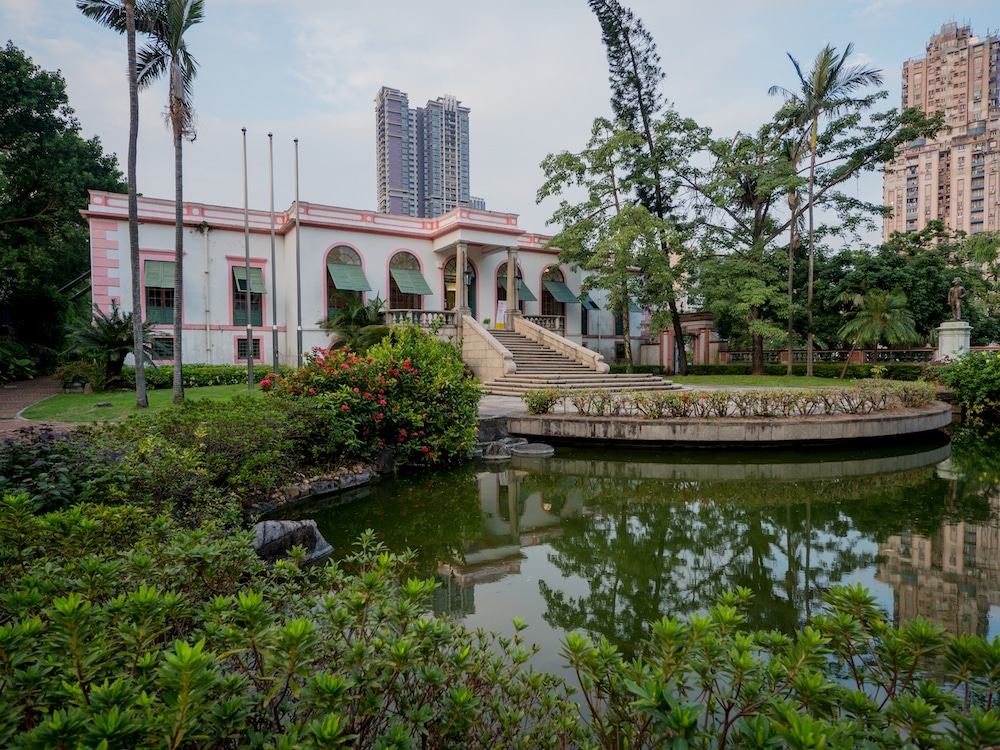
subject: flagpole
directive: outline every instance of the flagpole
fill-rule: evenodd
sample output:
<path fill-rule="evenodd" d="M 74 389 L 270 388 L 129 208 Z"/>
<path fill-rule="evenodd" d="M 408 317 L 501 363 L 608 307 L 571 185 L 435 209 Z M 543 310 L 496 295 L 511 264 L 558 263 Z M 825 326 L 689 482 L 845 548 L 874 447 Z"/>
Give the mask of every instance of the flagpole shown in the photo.
<path fill-rule="evenodd" d="M 297 367 L 301 367 L 303 363 L 302 301 L 301 278 L 300 208 L 299 197 L 299 176 L 298 139 L 294 138 L 295 201 L 295 229 L 296 281 L 297 317 Z"/>
<path fill-rule="evenodd" d="M 272 328 L 272 349 L 273 371 L 276 375 L 279 371 L 279 347 L 277 295 L 276 267 L 275 230 L 274 195 L 273 158 L 273 134 L 268 132 L 269 152 L 270 213 L 271 270 Z"/>
<path fill-rule="evenodd" d="M 254 390 L 253 344 L 253 335 L 251 305 L 250 256 L 248 197 L 247 155 L 246 136 L 246 130 L 245 126 L 242 130 L 243 138 L 243 176 L 244 210 L 245 267 L 245 295 L 246 317 L 246 345 L 248 390 Z"/>

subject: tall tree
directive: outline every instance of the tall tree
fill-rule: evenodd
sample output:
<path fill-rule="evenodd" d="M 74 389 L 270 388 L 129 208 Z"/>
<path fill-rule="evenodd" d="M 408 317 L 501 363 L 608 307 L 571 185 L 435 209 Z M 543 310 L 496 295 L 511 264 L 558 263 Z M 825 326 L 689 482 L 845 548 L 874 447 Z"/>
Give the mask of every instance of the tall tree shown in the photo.
<path fill-rule="evenodd" d="M 622 319 L 626 366 L 630 372 L 633 364 L 629 320 L 631 300 L 652 301 L 672 292 L 676 277 L 668 257 L 661 250 L 661 240 L 668 232 L 661 222 L 637 201 L 633 185 L 622 171 L 629 163 L 629 155 L 642 141 L 639 134 L 599 117 L 594 123 L 587 147 L 579 153 L 563 152 L 547 156 L 542 163 L 547 179 L 538 192 L 537 201 L 578 187 L 586 191 L 586 199 L 576 204 L 563 200 L 549 223 L 560 223 L 563 228 L 548 244 L 560 249 L 559 261 L 587 271 L 585 290 L 598 289 L 606 292 L 610 311 Z"/>
<path fill-rule="evenodd" d="M 88 272 L 90 261 L 87 221 L 79 213 L 89 205 L 88 189 L 122 191 L 126 188 L 114 155 L 105 155 L 98 138 L 81 139 L 79 125 L 68 102 L 64 80 L 58 72 L 43 71 L 10 42 L 0 49 L 0 244 L 0 325 L 5 339 L 25 347 L 43 371 L 52 365 L 63 346 L 68 298 L 59 290 Z"/>
<path fill-rule="evenodd" d="M 609 79 L 611 86 L 611 105 L 616 118 L 629 129 L 641 135 L 641 140 L 633 150 L 632 177 L 641 204 L 663 224 L 671 217 L 671 191 L 666 185 L 662 172 L 665 166 L 662 152 L 658 148 L 654 122 L 656 116 L 664 107 L 664 100 L 659 88 L 664 76 L 654 41 L 639 19 L 616 0 L 589 0 L 589 5 L 600 23 L 609 66 Z M 687 374 L 687 361 L 684 349 L 684 340 L 675 289 L 663 291 L 671 316 L 673 332 L 679 354 L 676 365 L 677 373 Z M 660 244 L 665 257 L 683 255 L 684 246 L 671 247 L 667 235 L 662 234 Z"/>
<path fill-rule="evenodd" d="M 808 251 L 809 265 L 807 285 L 807 375 L 812 375 L 813 365 L 813 315 L 814 233 L 814 192 L 817 160 L 819 149 L 819 120 L 825 116 L 834 116 L 851 111 L 862 111 L 871 107 L 879 96 L 855 97 L 854 93 L 870 86 L 881 86 L 882 76 L 880 71 L 862 66 L 848 66 L 847 61 L 853 51 L 853 44 L 848 44 L 842 54 L 837 53 L 834 47 L 827 45 L 818 53 L 811 71 L 804 73 L 795 58 L 788 54 L 799 80 L 799 90 L 793 91 L 777 85 L 768 90 L 771 95 L 782 95 L 792 102 L 796 110 L 795 121 L 803 130 L 803 140 L 808 139 L 810 160 L 808 190 L 809 194 L 808 211 Z"/>
<path fill-rule="evenodd" d="M 175 175 L 175 237 L 173 335 L 173 404 L 182 403 L 184 398 L 182 373 L 183 267 L 183 195 L 182 144 L 184 139 L 194 141 L 195 133 L 191 95 L 198 64 L 188 50 L 185 35 L 190 28 L 204 20 L 203 0 L 151 0 L 139 17 L 140 29 L 149 35 L 150 42 L 138 54 L 138 87 L 147 87 L 166 73 L 169 78 L 169 93 L 167 114 L 172 128 Z"/>
<path fill-rule="evenodd" d="M 144 349 L 142 318 L 140 312 L 142 308 L 138 227 L 136 172 L 138 128 L 139 119 L 136 56 L 136 4 L 138 0 L 77 0 L 77 7 L 86 17 L 126 35 L 127 45 L 127 70 L 130 119 L 127 168 L 131 280 L 132 287 L 133 331 L 134 352 L 140 352 Z M 136 404 L 140 409 L 148 407 L 145 376 L 145 364 L 141 356 L 135 356 Z"/>

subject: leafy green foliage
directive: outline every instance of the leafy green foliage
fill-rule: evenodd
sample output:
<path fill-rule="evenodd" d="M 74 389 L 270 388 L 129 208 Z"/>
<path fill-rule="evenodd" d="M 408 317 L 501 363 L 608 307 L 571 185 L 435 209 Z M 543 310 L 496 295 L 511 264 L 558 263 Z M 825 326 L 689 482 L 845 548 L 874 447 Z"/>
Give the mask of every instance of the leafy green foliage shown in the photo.
<path fill-rule="evenodd" d="M 883 377 L 891 380 L 908 381 L 920 379 L 925 369 L 920 364 L 895 363 L 885 363 L 886 372 Z M 691 365 L 691 375 L 750 375 L 750 364 L 725 364 L 723 365 Z M 822 378 L 839 378 L 844 369 L 842 365 L 816 363 L 814 367 L 814 376 Z M 850 364 L 847 371 L 847 376 L 853 378 L 865 378 L 871 376 L 872 365 Z M 786 375 L 786 365 L 765 365 L 765 373 L 769 375 Z M 803 377 L 806 373 L 806 364 L 794 364 L 793 375 Z"/>
<path fill-rule="evenodd" d="M 529 413 L 535 415 L 545 414 L 550 412 L 554 406 L 563 395 L 563 392 L 558 389 L 550 388 L 546 389 L 532 390 L 527 391 L 522 395 L 522 399 L 526 405 Z"/>
<path fill-rule="evenodd" d="M 388 334 L 391 328 L 382 324 L 381 315 L 386 311 L 386 301 L 377 296 L 366 304 L 359 296 L 344 295 L 344 307 L 338 309 L 335 314 L 320 322 L 320 327 L 331 336 L 331 348 L 346 347 L 356 353 L 362 354 Z"/>
<path fill-rule="evenodd" d="M 294 401 L 323 414 L 331 431 L 327 440 L 348 455 L 365 458 L 384 448 L 392 452 L 398 463 L 430 465 L 464 459 L 476 445 L 476 418 L 480 388 L 466 371 L 457 348 L 411 326 L 393 327 L 388 336 L 370 348 L 366 357 L 360 357 L 346 349 L 313 350 L 303 367 L 287 376 L 270 376 L 262 382 L 262 388 L 281 399 Z"/>
<path fill-rule="evenodd" d="M 521 625 L 511 639 L 467 631 L 463 626 L 430 615 L 427 602 L 436 584 L 411 577 L 412 555 L 388 553 L 368 532 L 343 564 L 305 570 L 288 561 L 266 570 L 252 554 L 249 535 L 179 530 L 162 517 L 136 527 L 126 507 L 111 516 L 85 506 L 44 517 L 35 516 L 23 497 L 6 497 L 0 507 L 0 583 L 7 594 L 0 602 L 0 739 L 6 747 L 95 746 L 106 740 L 109 747 L 328 747 L 383 748 L 392 746 L 554 748 L 586 744 L 576 712 L 559 678 L 525 668 L 535 649 L 525 643 Z M 107 552 L 107 543 L 125 530 L 135 531 L 119 551 Z M 39 588 L 40 576 L 60 583 Z"/>
<path fill-rule="evenodd" d="M 0 346 L 0 384 L 20 380 L 32 379 L 36 374 L 36 368 L 38 364 L 38 360 L 30 354 L 26 347 L 13 341 L 1 341 Z"/>
<path fill-rule="evenodd" d="M 0 80 L 5 81 L 0 91 L 0 269 L 0 304 L 9 312 L 5 333 L 26 347 L 44 371 L 54 365 L 62 346 L 68 303 L 58 290 L 89 269 L 89 237 L 86 220 L 78 213 L 88 205 L 90 189 L 121 191 L 125 188 L 114 156 L 104 155 L 99 139 L 84 140 L 80 135 L 81 127 L 68 104 L 64 80 L 58 72 L 43 71 L 10 41 L 0 49 Z"/>
<path fill-rule="evenodd" d="M 189 388 L 219 385 L 247 385 L 247 367 L 243 365 L 221 365 L 187 364 L 182 367 L 183 386 Z M 161 365 L 145 368 L 145 376 L 148 389 L 163 389 L 172 388 L 174 367 Z M 122 372 L 123 388 L 131 390 L 135 388 L 135 372 L 133 368 L 125 366 Z M 268 371 L 260 367 L 254 367 L 254 378 L 256 385 L 268 378 Z M 293 368 L 282 364 L 281 373 L 286 375 L 292 372 Z"/>
<path fill-rule="evenodd" d="M 968 352 L 946 367 L 940 368 L 939 377 L 950 390 L 954 401 L 967 409 L 969 417 L 978 422 L 1000 413 L 1000 353 L 992 352 Z"/>
<path fill-rule="evenodd" d="M 122 382 L 122 372 L 126 357 L 133 352 L 133 316 L 131 312 L 124 314 L 115 302 L 107 313 L 95 305 L 92 320 L 80 320 L 69 332 L 69 346 L 66 353 L 93 363 L 94 367 L 89 369 L 88 380 L 95 391 L 121 388 Z M 152 328 L 152 323 L 143 323 L 144 339 Z M 149 359 L 148 345 L 144 344 L 143 358 Z"/>
<path fill-rule="evenodd" d="M 303 569 L 292 559 L 267 568 L 252 555 L 248 534 L 177 529 L 167 518 L 150 519 L 127 505 L 113 510 L 85 505 L 39 517 L 28 497 L 4 495 L 0 507 L 0 742 L 11 748 L 64 746 L 151 747 L 463 747 L 557 748 L 764 747 L 986 747 L 1000 742 L 1000 723 L 995 705 L 1000 682 L 1000 640 L 966 635 L 953 638 L 921 618 L 893 627 L 861 586 L 833 586 L 812 622 L 787 634 L 747 627 L 753 597 L 740 587 L 685 620 L 664 615 L 651 623 L 634 656 L 627 657 L 607 640 L 594 641 L 579 632 L 566 634 L 561 654 L 578 682 L 581 713 L 562 679 L 529 667 L 536 649 L 525 642 L 525 622 L 515 618 L 513 637 L 467 631 L 462 625 L 431 615 L 427 604 L 436 584 L 412 577 L 412 554 L 388 552 L 368 531 L 343 563 Z"/>

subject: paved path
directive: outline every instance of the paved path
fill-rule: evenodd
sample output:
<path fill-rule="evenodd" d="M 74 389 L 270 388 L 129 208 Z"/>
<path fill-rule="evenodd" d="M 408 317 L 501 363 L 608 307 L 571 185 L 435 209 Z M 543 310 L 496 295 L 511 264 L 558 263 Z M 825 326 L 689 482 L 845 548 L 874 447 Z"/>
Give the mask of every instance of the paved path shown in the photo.
<path fill-rule="evenodd" d="M 15 382 L 0 386 L 0 438 L 11 435 L 23 428 L 31 426 L 48 426 L 61 427 L 66 426 L 56 423 L 27 420 L 20 416 L 21 411 L 35 403 L 62 391 L 62 382 L 53 377 L 42 377 L 32 380 Z"/>

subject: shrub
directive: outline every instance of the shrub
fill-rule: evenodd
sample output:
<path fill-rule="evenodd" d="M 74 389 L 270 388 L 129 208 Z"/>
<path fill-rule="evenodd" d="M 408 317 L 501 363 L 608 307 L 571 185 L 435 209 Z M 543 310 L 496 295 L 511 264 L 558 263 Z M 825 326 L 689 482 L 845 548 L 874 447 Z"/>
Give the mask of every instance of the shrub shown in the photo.
<path fill-rule="evenodd" d="M 738 364 L 702 365 L 689 365 L 689 375 L 751 375 L 751 365 L 743 362 Z M 885 363 L 877 366 L 885 368 L 884 378 L 894 380 L 903 380 L 910 381 L 919 379 L 923 372 L 923 365 L 908 363 Z M 814 363 L 814 377 L 839 379 L 844 370 L 843 364 Z M 871 377 L 872 364 L 850 364 L 847 369 L 845 377 L 853 379 Z M 783 376 L 787 374 L 787 364 L 765 364 L 765 374 L 775 376 Z M 805 376 L 807 369 L 804 364 L 793 364 L 793 376 Z"/>
<path fill-rule="evenodd" d="M 368 350 L 367 357 L 360 357 L 346 349 L 317 349 L 308 355 L 302 368 L 287 375 L 270 376 L 262 382 L 262 388 L 276 397 L 297 402 L 324 414 L 332 436 L 345 454 L 366 459 L 382 448 L 390 450 L 399 464 L 437 464 L 466 458 L 476 445 L 478 404 L 481 388 L 466 372 L 458 349 L 411 326 L 398 326 Z"/>
<path fill-rule="evenodd" d="M 721 595 L 715 605 L 684 620 L 667 615 L 651 624 L 635 658 L 627 659 L 614 645 L 573 632 L 564 636 L 561 654 L 580 686 L 573 698 L 564 681 L 529 664 L 538 649 L 525 643 L 525 622 L 515 618 L 515 636 L 503 638 L 432 615 L 428 602 L 437 583 L 412 577 L 413 556 L 391 553 L 367 531 L 344 563 L 303 569 L 303 550 L 267 569 L 252 553 L 249 533 L 217 534 L 187 529 L 127 507 L 110 510 L 84 505 L 39 517 L 28 497 L 4 495 L 0 504 L 0 745 L 15 748 L 57 747 L 458 748 L 916 747 L 977 748 L 1000 744 L 1000 713 L 995 707 L 1000 686 L 1000 640 L 965 634 L 955 638 L 921 617 L 894 627 L 862 586 L 832 586 L 822 609 L 806 627 L 789 634 L 747 628 L 752 596 L 745 588 Z"/>
<path fill-rule="evenodd" d="M 551 411 L 562 395 L 560 391 L 552 388 L 547 389 L 533 390 L 528 390 L 522 395 L 522 399 L 526 405 L 529 413 L 535 415 L 547 414 Z"/>
<path fill-rule="evenodd" d="M 663 375 L 664 368 L 659 365 L 640 365 L 634 364 L 632 367 L 632 373 L 639 374 L 646 374 Z M 615 364 L 609 364 L 611 374 L 619 374 L 626 373 L 628 369 L 627 365 Z"/>
<path fill-rule="evenodd" d="M 216 365 L 192 364 L 183 366 L 182 379 L 185 388 L 202 387 L 221 385 L 245 385 L 247 381 L 247 367 L 243 365 Z M 150 366 L 145 367 L 147 389 L 171 389 L 173 385 L 173 367 L 168 365 Z M 135 377 L 134 368 L 124 367 L 122 374 L 123 388 L 128 389 L 135 389 Z M 270 370 L 266 367 L 254 366 L 254 380 L 257 385 L 268 377 Z M 288 375 L 294 369 L 283 364 L 280 368 L 282 374 Z"/>
<path fill-rule="evenodd" d="M 0 383 L 4 383 L 34 378 L 37 372 L 38 362 L 23 345 L 13 341 L 0 341 Z"/>
<path fill-rule="evenodd" d="M 948 366 L 940 368 L 940 378 L 950 389 L 954 401 L 967 409 L 969 417 L 975 420 L 981 420 L 988 417 L 993 419 L 1000 410 L 1000 353 L 990 352 L 969 352 L 964 354 Z"/>

